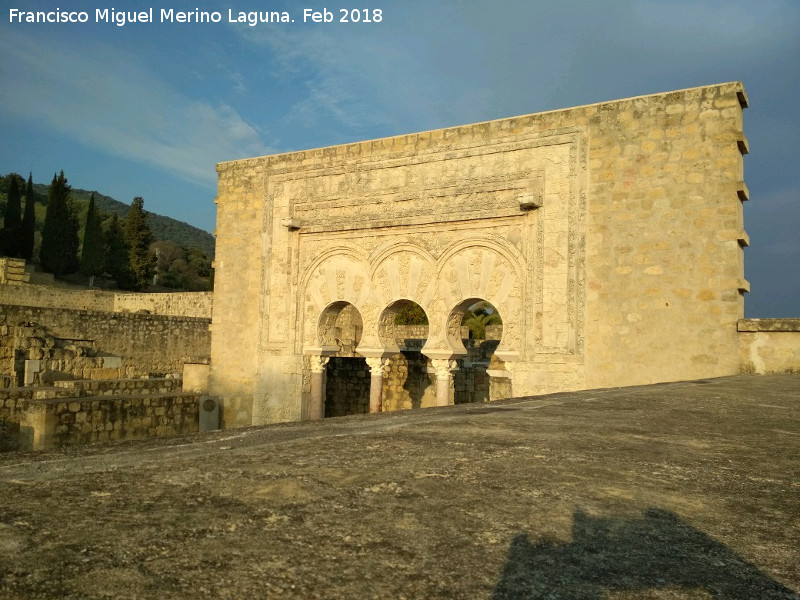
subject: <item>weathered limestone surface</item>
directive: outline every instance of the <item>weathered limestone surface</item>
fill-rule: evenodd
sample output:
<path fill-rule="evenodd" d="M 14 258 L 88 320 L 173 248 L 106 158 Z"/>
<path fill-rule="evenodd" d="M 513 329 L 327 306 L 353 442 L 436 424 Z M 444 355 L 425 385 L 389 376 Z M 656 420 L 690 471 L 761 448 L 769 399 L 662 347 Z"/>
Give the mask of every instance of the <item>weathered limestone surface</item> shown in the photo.
<path fill-rule="evenodd" d="M 391 328 L 398 303 L 412 300 L 424 309 L 430 325 L 422 352 L 436 369 L 436 404 L 454 402 L 454 385 L 466 354 L 459 333 L 463 312 L 480 299 L 491 303 L 503 318 L 503 331 L 490 381 L 514 395 L 730 375 L 739 372 L 737 321 L 743 317 L 743 246 L 748 244 L 742 221 L 742 201 L 746 199 L 742 155 L 748 150 L 741 126 L 746 97 L 741 83 L 722 84 L 339 146 L 218 164 L 219 179 L 215 301 L 213 310 L 211 392 L 222 397 L 225 426 L 238 426 L 308 418 L 313 394 L 311 359 L 335 355 L 342 349 L 331 329 L 342 309 L 357 310 L 362 326 L 356 355 L 383 359 L 398 351 Z"/>
<path fill-rule="evenodd" d="M 795 373 L 800 372 L 800 319 L 742 319 L 738 325 L 740 343 L 739 348 L 742 373 L 770 374 L 775 373 Z"/>
<path fill-rule="evenodd" d="M 197 415 L 201 394 L 185 394 L 181 392 L 181 380 L 174 378 L 154 378 L 150 379 L 123 379 L 96 381 L 58 381 L 51 387 L 29 387 L 0 389 L 0 451 L 17 450 L 38 450 L 49 446 L 84 444 L 102 441 L 137 439 L 160 435 L 172 435 L 197 431 Z"/>
<path fill-rule="evenodd" d="M 204 318 L 211 318 L 211 307 L 213 294 L 209 292 L 137 293 L 116 292 L 101 290 L 82 290 L 30 284 L 22 285 L 10 280 L 6 282 L 0 280 L 0 304 L 46 308 L 59 308 L 71 310 L 86 310 L 108 312 L 146 312 L 159 315 Z M 16 259 L 1 259 L 10 261 Z"/>
<path fill-rule="evenodd" d="M 198 394 L 182 393 L 172 393 L 167 395 L 119 396 L 96 398 L 59 398 L 46 400 L 32 401 L 26 406 L 19 425 L 19 449 L 36 450 L 58 446 L 82 445 L 100 442 L 130 440 L 198 432 L 199 405 L 206 397 Z"/>
<path fill-rule="evenodd" d="M 42 360 L 40 380 L 46 383 L 59 378 L 86 379 L 113 378 L 172 373 L 181 374 L 184 363 L 207 361 L 210 353 L 209 320 L 198 318 L 46 308 L 0 304 L 0 375 L 4 386 L 22 384 L 19 377 L 23 370 L 25 360 Z"/>

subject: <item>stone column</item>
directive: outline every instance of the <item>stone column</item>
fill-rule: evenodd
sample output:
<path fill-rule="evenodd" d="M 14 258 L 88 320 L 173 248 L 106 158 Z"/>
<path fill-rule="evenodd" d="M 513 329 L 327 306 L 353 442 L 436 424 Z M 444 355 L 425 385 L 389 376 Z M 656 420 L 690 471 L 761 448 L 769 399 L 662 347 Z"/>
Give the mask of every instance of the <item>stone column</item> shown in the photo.
<path fill-rule="evenodd" d="M 324 415 L 324 404 L 325 400 L 324 395 L 325 372 L 329 357 L 314 355 L 310 355 L 311 369 L 311 397 L 309 411 L 309 420 L 323 419 Z"/>
<path fill-rule="evenodd" d="M 382 408 L 382 398 L 383 380 L 387 373 L 389 360 L 384 358 L 374 357 L 367 357 L 366 362 L 370 369 L 371 376 L 370 385 L 369 412 L 374 413 L 381 412 Z"/>
<path fill-rule="evenodd" d="M 431 364 L 435 371 L 436 375 L 436 406 L 446 406 L 450 404 L 451 391 L 453 383 L 452 375 L 452 371 L 457 368 L 457 362 L 453 360 L 443 359 L 432 359 Z"/>

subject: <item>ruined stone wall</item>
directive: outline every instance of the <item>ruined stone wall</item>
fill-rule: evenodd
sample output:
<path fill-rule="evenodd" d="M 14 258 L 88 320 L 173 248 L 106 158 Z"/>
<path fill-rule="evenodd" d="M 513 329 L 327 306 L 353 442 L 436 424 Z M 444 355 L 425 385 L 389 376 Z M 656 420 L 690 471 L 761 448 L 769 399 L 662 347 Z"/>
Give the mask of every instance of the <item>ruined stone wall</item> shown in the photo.
<path fill-rule="evenodd" d="M 84 310 L 113 312 L 115 293 L 101 290 L 76 290 L 65 288 L 28 284 L 30 285 L 0 285 L 0 304 L 4 305 L 27 306 L 43 308 L 60 308 L 74 310 Z"/>
<path fill-rule="evenodd" d="M 26 263 L 24 259 L 11 258 L 5 257 L 0 257 L 0 285 L 21 285 L 25 283 L 30 279 L 25 267 Z"/>
<path fill-rule="evenodd" d="M 738 323 L 739 339 L 740 343 L 739 349 L 742 373 L 770 374 L 775 373 L 800 373 L 800 319 L 743 319 Z"/>
<path fill-rule="evenodd" d="M 49 368 L 71 378 L 90 378 L 84 370 L 104 367 L 95 360 L 99 357 L 120 357 L 114 364 L 114 373 L 107 373 L 105 377 L 134 376 L 171 373 L 181 374 L 184 363 L 207 361 L 210 353 L 209 319 L 192 318 L 17 306 L 0 305 L 0 373 L 8 376 L 19 372 L 25 359 L 43 359 L 55 362 Z"/>
<path fill-rule="evenodd" d="M 13 388 L 11 389 L 0 389 L 0 452 L 7 451 L 13 451 L 21 449 L 20 436 L 20 423 L 24 418 L 28 411 L 32 402 L 31 390 L 23 388 Z"/>
<path fill-rule="evenodd" d="M 392 356 L 384 379 L 382 394 L 382 407 L 384 411 L 391 411 L 430 407 L 435 406 L 435 379 L 429 369 L 429 359 L 418 351 L 406 351 Z M 421 328 L 425 326 L 402 326 Z"/>
<path fill-rule="evenodd" d="M 357 352 L 364 356 L 383 356 L 396 345 L 385 335 L 392 305 L 409 300 L 421 305 L 429 320 L 425 353 L 431 359 L 449 361 L 465 354 L 457 332 L 463 310 L 476 300 L 490 301 L 503 318 L 502 340 L 496 352 L 515 395 L 729 375 L 739 371 L 737 321 L 743 316 L 743 245 L 742 201 L 747 198 L 742 157 L 748 148 L 742 132 L 742 111 L 747 99 L 740 83 L 727 83 L 353 144 L 219 164 L 218 228 L 211 378 L 211 392 L 223 396 L 226 426 L 300 419 L 309 377 L 307 356 L 332 352 L 320 327 L 322 314 L 343 302 L 357 308 L 364 327 Z"/>
<path fill-rule="evenodd" d="M 46 308 L 58 308 L 72 310 L 85 310 L 109 312 L 137 312 L 146 311 L 152 314 L 204 318 L 211 318 L 213 292 L 139 293 L 114 292 L 102 290 L 82 290 L 29 284 L 25 285 L 0 284 L 0 304 Z"/>
<path fill-rule="evenodd" d="M 213 292 L 177 292 L 173 293 L 114 293 L 113 312 L 138 312 L 145 311 L 156 315 L 189 317 L 210 319 L 212 312 Z"/>
<path fill-rule="evenodd" d="M 82 445 L 101 442 L 131 440 L 194 433 L 199 429 L 199 404 L 205 397 L 198 394 L 168 394 L 170 395 L 122 396 L 101 398 L 57 399 L 30 402 L 24 409 L 24 414 L 19 424 L 18 443 L 21 449 L 39 449 L 57 446 Z"/>

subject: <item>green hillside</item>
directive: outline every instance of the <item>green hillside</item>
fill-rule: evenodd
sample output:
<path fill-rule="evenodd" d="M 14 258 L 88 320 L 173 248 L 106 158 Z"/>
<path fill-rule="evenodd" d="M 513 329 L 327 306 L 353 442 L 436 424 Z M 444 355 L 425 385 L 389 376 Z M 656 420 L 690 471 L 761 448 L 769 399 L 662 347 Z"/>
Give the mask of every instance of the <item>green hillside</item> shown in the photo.
<path fill-rule="evenodd" d="M 210 258 L 214 258 L 215 240 L 210 233 L 180 221 L 148 211 L 148 222 L 155 241 L 171 241 L 182 247 L 198 250 Z M 130 206 L 98 192 L 72 188 L 71 195 L 78 213 L 79 222 L 83 229 L 90 195 L 94 192 L 96 206 L 107 219 L 114 214 L 122 218 L 126 216 Z M 44 218 L 49 185 L 34 183 L 34 193 L 36 197 L 36 220 L 37 240 Z M 7 182 L 5 177 L 0 176 L 0 219 L 5 215 Z M 21 191 L 24 196 L 24 185 Z M 145 198 L 145 210 L 147 206 Z M 82 229 L 80 235 L 82 240 Z"/>
<path fill-rule="evenodd" d="M 213 260 L 214 254 L 214 238 L 210 233 L 180 221 L 148 211 L 148 223 L 155 241 L 172 241 L 183 247 L 198 249 Z M 95 191 L 72 188 L 71 196 L 79 213 L 79 223 L 84 224 L 90 195 L 94 193 L 96 206 L 102 213 L 115 214 L 121 218 L 126 216 L 130 207 L 126 204 Z M 34 192 L 42 201 L 46 201 L 48 189 L 48 185 L 34 183 Z M 147 209 L 147 202 L 145 198 L 145 209 Z M 39 217 L 37 210 L 37 222 Z"/>

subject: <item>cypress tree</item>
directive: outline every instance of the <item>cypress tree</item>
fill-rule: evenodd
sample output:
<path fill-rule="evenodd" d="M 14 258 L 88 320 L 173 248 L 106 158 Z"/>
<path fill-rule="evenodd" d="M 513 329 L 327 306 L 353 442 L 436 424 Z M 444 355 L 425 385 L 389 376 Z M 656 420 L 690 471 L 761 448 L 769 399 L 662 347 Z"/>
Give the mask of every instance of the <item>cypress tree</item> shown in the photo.
<path fill-rule="evenodd" d="M 150 250 L 150 246 L 153 240 L 151 232 L 147 223 L 147 214 L 143 207 L 143 201 L 142 197 L 135 197 L 132 203 L 125 221 L 125 240 L 129 246 L 130 268 L 133 279 L 134 289 L 141 289 L 149 284 L 155 272 L 156 262 L 156 257 Z"/>
<path fill-rule="evenodd" d="M 16 175 L 11 173 L 7 196 L 7 204 L 4 219 L 2 246 L 0 250 L 8 256 L 13 257 L 20 257 L 21 255 L 19 244 L 20 239 L 21 217 L 21 202 L 19 186 Z"/>
<path fill-rule="evenodd" d="M 122 225 L 117 215 L 113 215 L 111 220 L 108 225 L 108 229 L 106 233 L 106 246 L 108 250 L 106 261 L 106 268 L 108 273 L 116 280 L 118 287 L 125 289 L 133 289 L 133 280 L 130 269 L 129 249 L 125 240 L 125 236 Z"/>
<path fill-rule="evenodd" d="M 105 266 L 105 247 L 100 216 L 95 206 L 94 194 L 92 193 L 90 197 L 85 226 L 83 244 L 81 253 L 80 268 L 81 273 L 90 277 L 90 286 L 93 285 L 94 276 L 102 274 Z"/>
<path fill-rule="evenodd" d="M 78 236 L 79 224 L 72 207 L 70 196 L 70 188 L 62 170 L 58 177 L 54 176 L 48 194 L 48 200 L 47 209 L 42 231 L 42 245 L 40 253 L 40 261 L 43 269 L 58 276 L 76 272 L 79 266 L 78 253 L 79 241 Z"/>
<path fill-rule="evenodd" d="M 24 214 L 22 220 L 20 235 L 20 245 L 21 257 L 29 261 L 32 259 L 34 247 L 35 217 L 35 194 L 33 190 L 32 173 L 30 173 L 26 189 L 26 200 Z"/>

